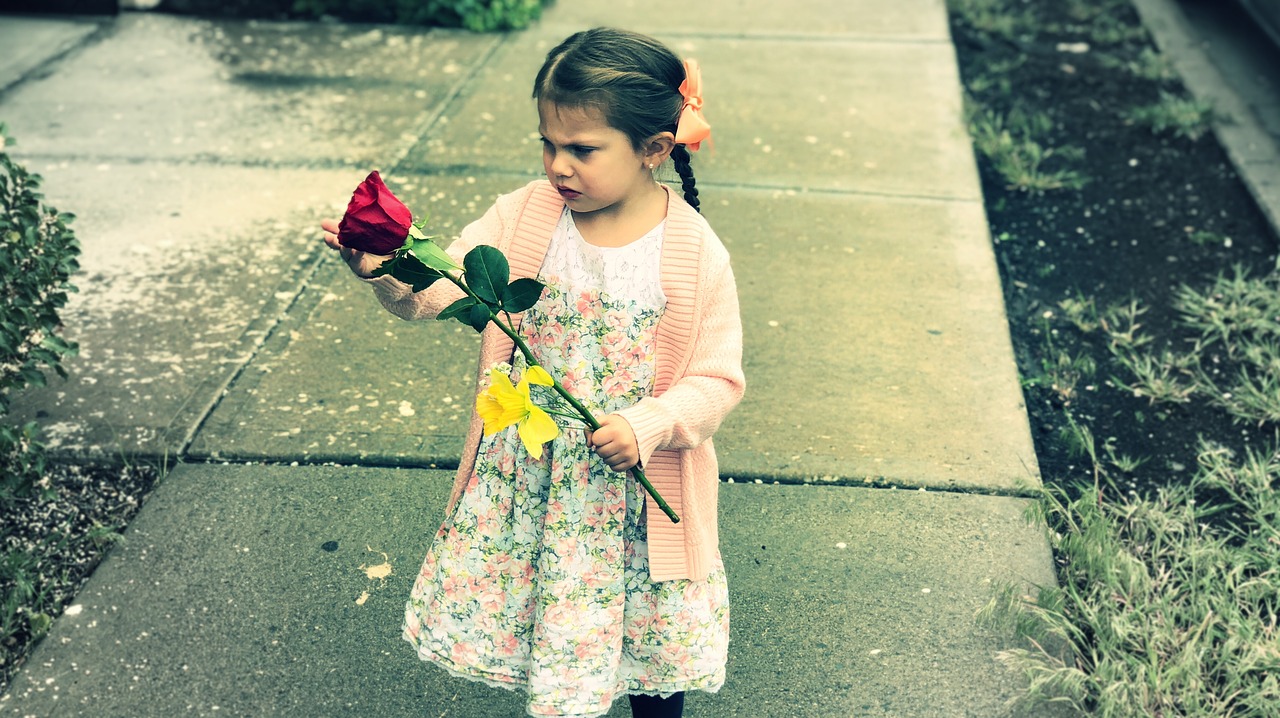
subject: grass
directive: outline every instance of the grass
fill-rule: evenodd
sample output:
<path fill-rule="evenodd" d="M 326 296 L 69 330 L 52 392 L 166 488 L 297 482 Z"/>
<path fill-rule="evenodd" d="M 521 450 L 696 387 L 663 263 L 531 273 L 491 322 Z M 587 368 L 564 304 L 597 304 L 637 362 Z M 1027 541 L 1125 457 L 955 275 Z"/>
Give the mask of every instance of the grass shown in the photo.
<path fill-rule="evenodd" d="M 1186 382 L 1187 371 L 1193 359 L 1186 355 L 1182 355 L 1166 350 L 1158 356 L 1139 352 L 1125 352 L 1118 355 L 1118 361 L 1133 375 L 1133 380 L 1127 382 L 1117 376 L 1111 379 L 1118 388 L 1131 392 L 1135 397 L 1147 398 L 1153 403 L 1188 403 L 1196 391 L 1196 385 Z"/>
<path fill-rule="evenodd" d="M 1011 5 L 1007 0 L 950 0 L 951 10 L 965 19 L 971 27 L 984 34 L 1010 40 L 1014 39 L 1031 31 L 1034 26 L 1034 19 L 1028 11 Z"/>
<path fill-rule="evenodd" d="M 1169 134 L 1195 141 L 1210 131 L 1214 112 L 1212 104 L 1206 101 L 1187 98 L 1161 91 L 1161 100 L 1154 104 L 1133 108 L 1127 114 L 1128 120 L 1149 128 L 1156 134 Z"/>
<path fill-rule="evenodd" d="M 1097 716 L 1280 716 L 1280 494 L 1280 454 L 1275 449 L 1235 457 L 1222 447 L 1201 446 L 1198 471 L 1191 484 L 1163 489 L 1148 497 L 1121 494 L 1106 481 L 1082 489 L 1074 499 L 1052 489 L 1034 507 L 1032 519 L 1048 525 L 1051 545 L 1058 560 L 1060 586 L 1041 586 L 1033 597 L 1019 587 L 1006 586 L 984 610 L 982 618 L 1016 633 L 1029 646 L 1002 651 L 1000 659 L 1029 677 L 1029 690 L 1019 700 L 1028 709 L 1058 703 Z M 1197 500 L 1208 493 L 1220 497 L 1213 501 Z"/>
<path fill-rule="evenodd" d="M 1111 351 L 1129 375 L 1111 379 L 1118 386 L 1158 404 L 1184 404 L 1197 399 L 1222 408 L 1238 421 L 1261 425 L 1280 424 L 1280 275 L 1251 276 L 1239 266 L 1231 272 L 1220 274 L 1205 287 L 1181 286 L 1175 295 L 1174 306 L 1179 315 L 1178 329 L 1193 335 L 1185 348 L 1150 349 L 1151 338 L 1143 333 L 1139 319 L 1147 310 L 1136 301 L 1107 310 L 1095 324 L 1106 334 Z M 1086 303 L 1073 299 L 1063 308 L 1083 333 L 1094 329 Z M 1229 362 L 1234 369 L 1224 370 L 1221 365 Z"/>
<path fill-rule="evenodd" d="M 1045 524 L 1059 567 L 1059 587 L 1041 587 L 1033 597 L 1009 585 L 985 608 L 982 618 L 1009 628 L 1028 645 L 1001 653 L 1001 659 L 1027 676 L 1029 689 L 1018 700 L 1029 707 L 1057 703 L 1096 716 L 1280 716 L 1280 477 L 1280 448 L 1246 449 L 1238 455 L 1225 447 L 1201 443 L 1194 479 L 1144 496 L 1119 491 L 1117 483 L 1144 463 L 1144 459 L 1121 453 L 1110 439 L 1101 443 L 1066 403 L 1060 441 L 1092 469 L 1093 484 L 1072 492 L 1048 489 L 1036 505 L 1034 519 Z M 1239 267 L 1199 288 L 1184 286 L 1175 294 L 1180 330 L 1192 335 L 1187 350 L 1155 349 L 1140 320 L 1148 310 L 1135 300 L 1098 312 L 1090 299 L 1078 296 L 1060 303 L 1064 318 L 1084 334 L 1099 332 L 1130 377 L 1112 379 L 1117 386 L 1158 404 L 1209 403 L 1244 421 L 1280 425 L 1280 275 L 1252 276 Z M 1066 351 L 1046 342 L 1042 364 L 1057 366 L 1073 362 Z M 1229 361 L 1234 371 L 1214 368 Z"/>
<path fill-rule="evenodd" d="M 1172 64 L 1165 56 L 1150 48 L 1144 48 L 1134 59 L 1122 59 L 1111 54 L 1103 53 L 1099 55 L 1098 60 L 1103 67 L 1114 69 L 1119 68 L 1140 79 L 1155 82 L 1167 82 L 1176 78 L 1176 74 L 1173 69 Z"/>
<path fill-rule="evenodd" d="M 1046 137 L 1052 127 L 1052 119 L 1041 113 L 1028 113 L 1016 109 L 1005 115 L 983 108 L 970 98 L 966 103 L 967 123 L 976 148 L 991 161 L 993 166 L 1007 182 L 1009 188 L 1034 193 L 1063 189 L 1078 189 L 1084 186 L 1086 178 L 1070 166 L 1082 158 L 1082 151 L 1071 146 L 1052 147 L 1035 138 Z"/>
<path fill-rule="evenodd" d="M 1096 362 L 1088 355 L 1074 355 L 1058 348 L 1054 340 L 1056 333 L 1046 315 L 1039 331 L 1043 345 L 1038 373 L 1022 377 L 1022 386 L 1038 386 L 1049 389 L 1058 396 L 1063 405 L 1068 405 L 1076 395 L 1080 383 L 1092 380 L 1097 372 Z"/>

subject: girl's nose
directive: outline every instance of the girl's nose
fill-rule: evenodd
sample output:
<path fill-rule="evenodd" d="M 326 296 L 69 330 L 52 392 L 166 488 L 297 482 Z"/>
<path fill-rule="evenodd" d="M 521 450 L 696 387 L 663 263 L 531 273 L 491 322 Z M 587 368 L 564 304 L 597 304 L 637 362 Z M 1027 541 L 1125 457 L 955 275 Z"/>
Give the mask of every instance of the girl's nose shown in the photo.
<path fill-rule="evenodd" d="M 564 153 L 558 153 L 552 159 L 550 163 L 550 168 L 553 175 L 563 178 L 570 176 L 572 171 L 571 164 L 567 159 Z"/>

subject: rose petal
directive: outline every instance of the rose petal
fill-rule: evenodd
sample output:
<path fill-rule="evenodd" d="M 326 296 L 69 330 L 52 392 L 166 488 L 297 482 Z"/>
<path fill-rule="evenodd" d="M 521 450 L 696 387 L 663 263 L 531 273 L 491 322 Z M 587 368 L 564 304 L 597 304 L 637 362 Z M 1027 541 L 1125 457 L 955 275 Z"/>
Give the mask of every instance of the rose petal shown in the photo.
<path fill-rule="evenodd" d="M 408 208 L 386 187 L 377 171 L 373 171 L 355 190 L 339 226 L 338 240 L 343 246 L 379 255 L 388 255 L 403 246 L 412 225 L 412 215 Z"/>

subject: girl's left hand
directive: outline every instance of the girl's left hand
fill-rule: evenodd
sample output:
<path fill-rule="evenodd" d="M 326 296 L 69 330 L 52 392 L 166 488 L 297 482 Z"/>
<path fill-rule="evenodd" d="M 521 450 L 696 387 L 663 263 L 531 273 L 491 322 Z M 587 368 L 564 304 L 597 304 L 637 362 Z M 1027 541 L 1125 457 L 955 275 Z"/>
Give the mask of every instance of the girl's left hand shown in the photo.
<path fill-rule="evenodd" d="M 639 463 L 639 449 L 635 434 L 628 421 L 617 414 L 610 414 L 600 420 L 600 428 L 593 432 L 588 431 L 586 436 L 588 443 L 613 471 L 622 472 L 634 467 Z"/>
<path fill-rule="evenodd" d="M 345 247 L 339 243 L 337 236 L 340 228 L 340 221 L 331 218 L 322 220 L 323 240 L 328 247 L 339 252 L 340 256 L 357 276 L 368 280 L 371 273 L 387 260 L 390 256 L 375 255 Z"/>

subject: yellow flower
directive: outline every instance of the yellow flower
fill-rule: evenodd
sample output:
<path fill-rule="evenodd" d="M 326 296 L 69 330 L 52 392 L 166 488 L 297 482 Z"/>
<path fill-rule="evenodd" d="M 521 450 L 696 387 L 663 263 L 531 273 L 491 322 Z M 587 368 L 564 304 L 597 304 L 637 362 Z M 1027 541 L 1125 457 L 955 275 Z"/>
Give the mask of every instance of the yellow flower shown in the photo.
<path fill-rule="evenodd" d="M 518 425 L 518 433 L 528 452 L 535 459 L 541 459 L 543 444 L 559 435 L 559 428 L 545 411 L 532 402 L 529 383 L 552 387 L 554 380 L 542 367 L 536 365 L 527 369 L 519 384 L 513 386 L 507 374 L 496 368 L 491 371 L 491 385 L 477 396 L 476 409 L 484 424 L 484 434 L 489 435 L 513 425 Z"/>

